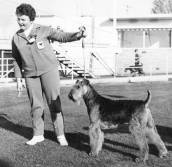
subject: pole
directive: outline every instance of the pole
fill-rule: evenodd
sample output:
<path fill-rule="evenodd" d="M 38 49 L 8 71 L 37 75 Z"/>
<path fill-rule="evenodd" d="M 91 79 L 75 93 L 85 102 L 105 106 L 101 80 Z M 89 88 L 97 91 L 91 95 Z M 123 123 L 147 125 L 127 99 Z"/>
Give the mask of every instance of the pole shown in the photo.
<path fill-rule="evenodd" d="M 86 62 L 85 49 L 85 38 L 84 40 L 85 36 L 82 37 L 82 51 L 83 59 L 84 73 L 84 78 L 86 78 Z M 84 35 L 84 33 L 86 29 L 84 26 L 82 26 L 78 29 L 82 32 L 82 35 Z"/>
<path fill-rule="evenodd" d="M 86 78 L 86 62 L 85 49 L 85 41 L 83 36 L 82 41 L 82 53 L 83 57 L 84 71 L 84 78 Z"/>
<path fill-rule="evenodd" d="M 4 52 L 6 51 L 2 50 L 1 53 L 1 78 L 5 77 L 4 76 Z"/>

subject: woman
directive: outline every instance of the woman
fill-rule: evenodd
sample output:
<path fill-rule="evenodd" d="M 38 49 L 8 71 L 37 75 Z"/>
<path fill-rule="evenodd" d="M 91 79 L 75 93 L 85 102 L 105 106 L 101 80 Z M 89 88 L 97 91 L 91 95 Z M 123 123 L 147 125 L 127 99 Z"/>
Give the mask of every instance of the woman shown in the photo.
<path fill-rule="evenodd" d="M 84 29 L 80 29 L 80 31 L 75 33 L 66 33 L 49 27 L 36 24 L 34 22 L 36 15 L 35 9 L 29 4 L 20 4 L 16 9 L 17 22 L 20 28 L 15 34 L 12 40 L 12 55 L 14 58 L 15 76 L 17 79 L 17 87 L 18 91 L 21 91 L 23 86 L 21 80 L 22 76 L 24 76 L 26 83 L 27 91 L 31 106 L 31 113 L 33 129 L 33 137 L 25 144 L 33 145 L 44 140 L 44 121 L 43 117 L 44 105 L 43 95 L 44 93 L 50 110 L 52 121 L 54 126 L 54 130 L 57 136 L 57 141 L 63 146 L 68 146 L 64 133 L 64 125 L 61 105 L 60 96 L 60 82 L 59 75 L 56 58 L 54 54 L 53 49 L 50 43 L 50 40 L 62 42 L 69 42 L 78 40 L 84 37 Z"/>

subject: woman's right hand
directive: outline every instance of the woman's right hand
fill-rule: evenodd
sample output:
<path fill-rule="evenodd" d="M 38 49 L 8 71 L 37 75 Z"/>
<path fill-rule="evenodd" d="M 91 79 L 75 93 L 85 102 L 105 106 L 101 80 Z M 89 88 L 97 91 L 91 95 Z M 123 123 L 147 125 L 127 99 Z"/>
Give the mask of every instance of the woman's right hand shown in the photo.
<path fill-rule="evenodd" d="M 20 92 L 23 90 L 23 86 L 22 79 L 21 78 L 17 78 L 17 91 Z"/>

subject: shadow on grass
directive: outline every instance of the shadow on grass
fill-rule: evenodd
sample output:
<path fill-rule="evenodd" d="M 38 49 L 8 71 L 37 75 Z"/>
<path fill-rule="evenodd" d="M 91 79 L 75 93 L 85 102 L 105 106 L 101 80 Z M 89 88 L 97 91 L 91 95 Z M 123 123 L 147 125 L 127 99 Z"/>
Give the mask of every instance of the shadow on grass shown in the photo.
<path fill-rule="evenodd" d="M 88 154 L 90 152 L 89 139 L 88 135 L 78 132 L 79 133 L 67 133 L 66 135 L 67 139 L 69 142 L 69 146 L 76 149 L 80 151 L 83 151 L 87 153 Z M 136 148 L 128 146 L 128 145 L 114 141 L 108 140 L 110 139 L 105 139 L 104 143 L 103 148 L 104 149 L 108 150 L 112 152 L 116 152 L 132 158 L 133 160 L 137 157 L 135 155 L 125 152 L 119 149 L 115 149 L 113 146 L 113 148 L 107 145 L 108 144 L 112 144 L 117 146 L 121 146 L 129 148 L 136 149 Z"/>
<path fill-rule="evenodd" d="M 0 114 L 0 128 L 2 128 L 15 133 L 28 139 L 31 139 L 33 135 L 33 131 L 31 127 L 26 127 L 26 126 L 19 123 L 17 124 L 11 121 L 9 117 L 7 116 L 9 115 L 4 114 Z M 52 140 L 52 141 L 56 141 L 55 133 L 54 133 L 51 131 L 45 130 L 45 138 Z"/>
<path fill-rule="evenodd" d="M 157 126 L 157 130 L 163 140 L 168 143 L 172 143 L 172 128 L 168 127 L 164 127 L 164 126 L 157 125 L 156 128 Z"/>
<path fill-rule="evenodd" d="M 137 157 L 137 156 L 131 153 L 126 152 L 121 149 L 122 150 L 118 149 L 117 149 L 113 147 L 113 148 L 109 146 L 108 147 L 105 143 L 103 146 L 103 149 L 109 150 L 110 151 L 116 153 L 122 154 L 123 156 L 130 157 L 134 162 L 135 160 Z M 120 142 L 120 144 L 121 144 L 121 143 Z"/>
<path fill-rule="evenodd" d="M 119 124 L 119 126 L 118 124 L 116 128 L 103 129 L 101 130 L 105 133 L 111 134 L 116 133 L 129 133 L 129 129 L 127 124 Z M 90 128 L 86 127 L 83 127 L 84 130 L 88 130 Z"/>
<path fill-rule="evenodd" d="M 90 151 L 89 143 L 89 139 L 88 135 L 84 134 L 80 132 L 75 132 L 77 133 L 66 133 L 66 137 L 69 143 L 69 146 L 76 149 L 80 151 L 85 151 L 83 152 L 89 153 Z"/>
<path fill-rule="evenodd" d="M 8 160 L 4 160 L 0 159 L 0 167 L 13 167 L 12 163 Z"/>
<path fill-rule="evenodd" d="M 15 133 L 28 139 L 30 139 L 32 136 L 32 128 L 24 126 L 20 124 L 12 123 L 14 122 L 10 121 L 9 117 L 5 114 L 0 114 L 0 127 L 9 131 L 11 131 Z"/>
<path fill-rule="evenodd" d="M 8 117 L 6 114 L 0 114 L 0 127 L 9 131 L 11 131 L 15 133 L 28 139 L 30 139 L 32 136 L 32 129 L 31 127 L 27 127 L 23 125 L 13 123 Z M 85 134 L 80 132 L 75 132 L 77 133 L 66 133 L 67 140 L 69 141 L 69 146 L 76 149 L 80 151 L 85 151 L 83 152 L 89 153 L 90 149 L 89 144 L 89 139 L 88 135 Z M 117 152 L 126 156 L 128 156 L 132 158 L 133 159 L 135 159 L 135 155 L 126 152 L 121 149 L 117 149 L 106 144 L 111 144 L 111 145 L 124 147 L 126 148 L 138 150 L 137 148 L 115 141 L 110 140 L 105 138 L 104 144 L 103 148 L 108 150 L 112 152 Z M 157 127 L 158 131 L 164 142 L 172 143 L 172 138 L 171 136 L 172 132 L 172 128 L 165 127 L 161 126 L 158 125 Z M 110 129 L 109 133 L 126 133 L 128 132 L 127 125 L 122 125 L 117 128 L 113 129 Z M 53 141 L 56 141 L 56 137 L 54 132 L 47 130 L 45 130 L 45 138 L 49 139 Z M 156 155 L 157 155 L 157 153 L 156 148 L 151 146 L 150 149 L 150 153 Z M 166 147 L 169 151 L 172 150 L 172 147 L 170 146 Z M 83 128 L 88 130 L 88 128 L 85 127 Z M 3 163 L 3 162 L 0 161 L 0 163 Z"/>
<path fill-rule="evenodd" d="M 9 131 L 13 132 L 28 139 L 32 138 L 33 132 L 32 128 L 31 127 L 27 127 L 23 125 L 12 122 L 8 116 L 9 115 L 3 114 L 1 112 L 0 117 L 0 128 L 2 128 Z M 66 136 L 70 146 L 81 151 L 84 151 L 89 152 L 88 140 L 89 142 L 88 136 L 81 133 L 67 133 Z M 53 131 L 45 130 L 44 136 L 45 138 L 56 142 L 56 137 L 54 132 Z M 1 167 L 1 164 L 0 166 Z"/>
<path fill-rule="evenodd" d="M 156 125 L 157 130 L 163 141 L 166 143 L 172 144 L 172 128 L 168 127 L 160 126 L 161 125 Z M 125 125 L 119 125 L 118 128 L 114 129 L 109 129 L 103 131 L 106 133 L 129 133 L 128 125 L 124 124 Z M 156 147 L 155 146 L 151 144 L 150 147 L 150 153 L 153 154 L 158 155 L 158 151 Z M 172 146 L 166 146 L 169 151 L 172 151 Z"/>
<path fill-rule="evenodd" d="M 80 151 L 83 151 L 87 153 L 88 154 L 90 152 L 89 139 L 88 135 L 78 132 L 79 133 L 67 133 L 66 135 L 67 139 L 69 142 L 69 146 L 76 149 Z M 112 152 L 117 152 L 123 154 L 123 155 L 131 157 L 133 160 L 137 157 L 132 154 L 128 153 L 127 153 L 123 151 L 118 149 L 112 148 L 109 146 L 105 144 L 109 143 L 115 145 L 125 146 L 130 148 L 134 148 L 132 147 L 130 147 L 124 144 L 112 141 L 108 139 L 105 139 L 104 143 L 103 148 L 104 149 L 108 150 Z"/>
<path fill-rule="evenodd" d="M 162 126 L 158 125 L 156 126 L 159 134 L 164 142 L 171 144 L 172 142 L 172 128 Z M 117 128 L 108 129 L 104 129 L 103 132 L 106 133 L 111 134 L 115 133 L 117 134 L 118 132 L 120 136 L 120 133 L 129 133 L 128 125 L 126 124 L 119 124 Z M 132 147 L 125 144 L 114 141 L 107 139 L 105 139 L 105 143 L 114 144 L 112 145 L 120 146 L 131 149 L 135 149 L 138 150 L 138 148 Z M 154 145 L 150 144 L 149 147 L 150 145 L 150 154 L 152 154 L 158 156 L 158 151 L 156 147 Z M 172 151 L 172 146 L 166 146 L 167 148 L 167 150 Z M 88 130 L 88 127 L 85 127 L 82 129 L 87 130 Z M 108 146 L 104 147 L 107 148 L 107 147 Z M 111 149 L 110 147 L 109 149 Z M 112 149 L 113 151 L 113 148 Z M 119 151 L 120 153 L 120 150 Z"/>
<path fill-rule="evenodd" d="M 168 127 L 160 126 L 162 125 L 157 125 L 156 128 L 157 126 L 157 130 L 161 137 L 163 141 L 167 143 L 172 144 L 172 128 Z M 167 146 L 167 149 L 170 151 L 172 151 L 172 146 Z"/>

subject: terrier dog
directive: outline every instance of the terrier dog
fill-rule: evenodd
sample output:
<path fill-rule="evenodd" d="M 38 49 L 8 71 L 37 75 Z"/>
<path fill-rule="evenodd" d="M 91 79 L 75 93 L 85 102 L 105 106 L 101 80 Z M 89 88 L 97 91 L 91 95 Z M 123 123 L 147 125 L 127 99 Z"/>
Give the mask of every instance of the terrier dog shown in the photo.
<path fill-rule="evenodd" d="M 139 158 L 136 158 L 136 162 L 148 160 L 149 148 L 148 143 L 151 143 L 155 145 L 159 151 L 159 155 L 161 158 L 167 155 L 167 150 L 165 145 L 158 133 L 150 110 L 148 107 L 151 97 L 149 90 L 146 100 L 113 100 L 102 96 L 92 87 L 88 79 L 84 79 L 80 81 L 78 79 L 75 84 L 70 91 L 68 96 L 72 101 L 80 103 L 82 97 L 86 105 L 90 121 L 89 131 L 90 147 L 91 148 L 90 155 L 97 156 L 101 149 L 103 144 L 104 138 L 104 134 L 102 131 L 103 128 L 107 127 L 112 124 L 116 125 L 117 124 L 128 123 L 129 127 L 129 130 L 134 137 L 138 146 L 140 150 L 140 154 Z"/>

